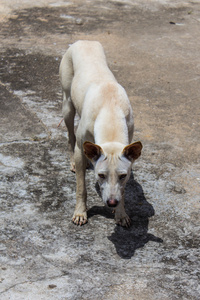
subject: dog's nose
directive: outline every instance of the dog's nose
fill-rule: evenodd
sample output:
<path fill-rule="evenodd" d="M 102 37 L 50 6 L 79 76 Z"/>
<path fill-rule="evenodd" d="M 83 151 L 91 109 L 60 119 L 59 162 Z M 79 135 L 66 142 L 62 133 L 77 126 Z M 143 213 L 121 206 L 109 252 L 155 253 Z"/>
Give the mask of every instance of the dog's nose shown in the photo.
<path fill-rule="evenodd" d="M 107 201 L 107 205 L 110 207 L 116 207 L 118 203 L 119 202 L 115 199 L 108 199 Z"/>

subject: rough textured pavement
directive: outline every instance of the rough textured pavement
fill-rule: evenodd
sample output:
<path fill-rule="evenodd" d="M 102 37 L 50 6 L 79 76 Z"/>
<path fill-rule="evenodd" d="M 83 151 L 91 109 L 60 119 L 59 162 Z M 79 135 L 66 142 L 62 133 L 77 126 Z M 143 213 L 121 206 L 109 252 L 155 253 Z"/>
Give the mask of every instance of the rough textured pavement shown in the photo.
<path fill-rule="evenodd" d="M 200 145 L 199 110 L 200 102 L 200 2 L 196 0 L 190 1 L 157 0 L 115 1 L 24 1 L 2 0 L 0 6 L 0 33 L 1 37 L 0 80 L 0 206 L 1 210 L 0 225 L 0 299 L 29 299 L 132 299 L 137 300 L 200 299 L 199 273 L 199 253 Z M 135 140 L 141 140 L 144 146 L 142 156 L 134 165 L 133 174 L 126 188 L 126 209 L 132 220 L 131 229 L 125 229 L 115 225 L 112 213 L 103 207 L 91 169 L 87 172 L 89 219 L 88 225 L 77 227 L 71 222 L 75 201 L 75 175 L 70 173 L 67 146 L 67 134 L 63 123 L 57 127 L 62 118 L 61 111 L 62 98 L 58 75 L 58 65 L 69 44 L 79 39 L 98 40 L 103 44 L 110 68 L 127 91 L 133 107 L 135 118 Z"/>

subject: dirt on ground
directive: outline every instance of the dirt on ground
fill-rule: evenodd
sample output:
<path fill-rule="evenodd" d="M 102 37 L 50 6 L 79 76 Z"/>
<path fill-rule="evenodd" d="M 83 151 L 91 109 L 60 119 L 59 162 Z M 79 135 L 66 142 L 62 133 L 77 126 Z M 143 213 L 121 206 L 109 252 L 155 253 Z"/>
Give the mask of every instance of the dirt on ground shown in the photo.
<path fill-rule="evenodd" d="M 157 0 L 113 1 L 78 1 L 24 1 L 2 0 L 0 6 L 0 91 L 0 210 L 0 298 L 5 300 L 66 299 L 102 299 L 151 300 L 200 299 L 199 231 L 200 185 L 200 142 L 200 2 L 196 0 L 190 1 Z M 88 205 L 89 223 L 79 228 L 71 223 L 75 202 L 75 175 L 70 172 L 66 129 L 63 123 L 58 127 L 62 117 L 62 95 L 58 73 L 59 63 L 68 46 L 79 39 L 98 40 L 104 47 L 109 67 L 127 92 L 134 111 L 135 127 L 134 141 L 141 140 L 144 147 L 141 158 L 133 165 L 133 173 L 126 187 L 126 210 L 133 223 L 129 229 L 115 225 L 113 214 L 103 205 L 92 170 L 87 171 Z"/>

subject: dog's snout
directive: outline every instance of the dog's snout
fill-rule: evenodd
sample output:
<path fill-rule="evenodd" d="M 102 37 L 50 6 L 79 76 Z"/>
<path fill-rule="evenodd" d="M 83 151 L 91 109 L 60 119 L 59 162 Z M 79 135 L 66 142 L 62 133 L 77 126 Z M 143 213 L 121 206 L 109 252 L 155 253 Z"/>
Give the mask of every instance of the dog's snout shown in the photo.
<path fill-rule="evenodd" d="M 116 207 L 118 203 L 119 202 L 115 199 L 108 199 L 107 201 L 107 205 L 110 207 Z"/>

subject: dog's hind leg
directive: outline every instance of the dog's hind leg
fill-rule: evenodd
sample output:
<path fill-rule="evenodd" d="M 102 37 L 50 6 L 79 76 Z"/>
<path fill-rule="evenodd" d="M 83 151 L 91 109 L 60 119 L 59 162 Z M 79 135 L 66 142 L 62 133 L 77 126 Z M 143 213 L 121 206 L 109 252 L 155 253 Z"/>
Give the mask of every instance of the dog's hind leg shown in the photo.
<path fill-rule="evenodd" d="M 63 110 L 62 108 L 64 120 L 68 131 L 68 148 L 70 156 L 70 170 L 73 172 L 75 172 L 74 152 L 74 151 L 76 140 L 76 139 L 74 131 L 74 119 L 76 111 L 72 102 L 69 95 L 68 96 L 66 92 L 63 92 Z"/>
<path fill-rule="evenodd" d="M 70 167 L 71 171 L 75 172 L 74 154 L 74 150 L 76 141 L 76 139 L 74 131 L 74 119 L 76 111 L 74 106 L 71 100 L 70 94 L 71 90 L 71 85 L 74 74 L 74 73 L 71 54 L 71 50 L 70 47 L 63 57 L 62 61 L 61 62 L 59 71 L 63 92 L 63 104 L 62 111 L 64 119 L 68 132 L 68 144 L 70 156 Z"/>

